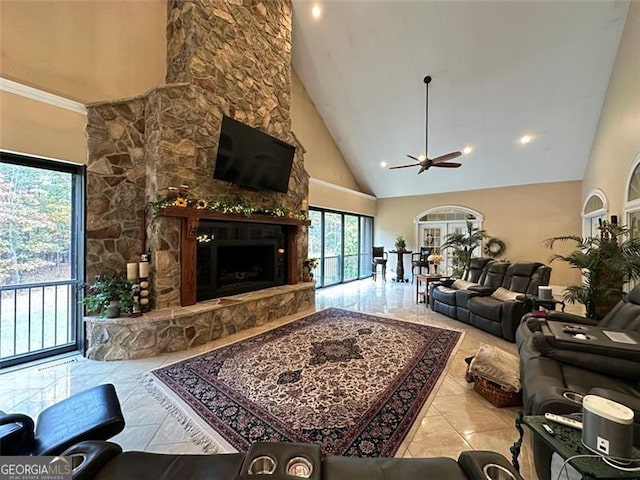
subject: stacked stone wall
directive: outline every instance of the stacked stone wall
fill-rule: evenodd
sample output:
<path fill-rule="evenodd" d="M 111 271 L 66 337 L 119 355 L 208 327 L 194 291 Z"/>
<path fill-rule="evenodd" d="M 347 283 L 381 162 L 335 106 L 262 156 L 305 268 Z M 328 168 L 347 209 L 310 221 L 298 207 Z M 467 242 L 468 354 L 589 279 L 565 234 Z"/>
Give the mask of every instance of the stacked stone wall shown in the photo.
<path fill-rule="evenodd" d="M 152 292 L 155 309 L 179 305 L 180 270 L 179 259 L 180 219 L 147 216 L 147 244 L 143 246 L 140 213 L 146 203 L 165 195 L 169 186 L 189 185 L 192 196 L 209 200 L 236 195 L 258 207 L 279 207 L 299 211 L 308 197 L 308 175 L 305 170 L 302 150 L 290 129 L 291 31 L 291 6 L 288 0 L 249 1 L 195 0 L 170 0 L 167 31 L 168 49 L 167 83 L 136 99 L 90 105 L 87 133 L 89 139 L 88 184 L 88 238 L 87 261 L 88 281 L 97 273 L 125 273 L 126 264 L 148 248 L 152 251 Z M 297 146 L 288 192 L 254 191 L 213 179 L 221 121 L 224 114 Z M 296 248 L 301 259 L 307 256 L 308 233 L 306 228 L 300 228 Z"/>

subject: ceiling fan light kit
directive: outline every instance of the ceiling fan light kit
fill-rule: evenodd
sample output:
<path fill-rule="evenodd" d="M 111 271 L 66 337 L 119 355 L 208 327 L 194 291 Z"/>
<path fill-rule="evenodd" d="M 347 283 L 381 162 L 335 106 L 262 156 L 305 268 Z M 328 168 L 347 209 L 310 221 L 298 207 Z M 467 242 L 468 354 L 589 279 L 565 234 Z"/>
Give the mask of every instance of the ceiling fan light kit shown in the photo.
<path fill-rule="evenodd" d="M 425 104 L 425 151 L 424 160 L 411 155 L 406 155 L 410 158 L 416 161 L 418 163 L 388 167 L 391 169 L 407 168 L 416 166 L 420 167 L 418 174 L 432 167 L 453 168 L 457 168 L 461 166 L 461 164 L 457 162 L 449 162 L 463 154 L 459 151 L 452 152 L 430 159 L 428 156 L 428 88 L 432 78 L 431 76 L 425 76 L 424 81 L 426 87 Z"/>

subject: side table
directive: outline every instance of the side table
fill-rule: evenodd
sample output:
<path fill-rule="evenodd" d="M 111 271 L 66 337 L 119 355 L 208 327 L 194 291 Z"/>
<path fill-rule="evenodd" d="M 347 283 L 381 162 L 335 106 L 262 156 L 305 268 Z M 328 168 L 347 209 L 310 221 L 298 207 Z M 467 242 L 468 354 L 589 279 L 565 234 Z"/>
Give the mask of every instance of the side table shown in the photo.
<path fill-rule="evenodd" d="M 423 301 L 427 306 L 429 302 L 428 297 L 428 286 L 431 281 L 447 280 L 451 278 L 448 276 L 436 275 L 426 274 L 428 275 L 420 274 L 415 275 L 416 281 L 416 303 L 420 303 L 420 287 L 421 283 L 424 283 L 424 288 Z"/>
<path fill-rule="evenodd" d="M 548 310 L 552 311 L 556 309 L 556 305 L 561 305 L 561 311 L 564 312 L 565 310 L 565 303 L 563 300 L 551 299 L 543 299 L 537 296 L 533 295 L 526 295 L 527 300 L 531 301 L 533 310 L 537 310 L 539 307 L 543 307 Z"/>
<path fill-rule="evenodd" d="M 576 455 L 596 455 L 585 447 L 581 441 L 581 431 L 576 429 L 546 420 L 543 415 L 531 416 L 524 416 L 520 412 L 516 420 L 516 427 L 520 433 L 520 438 L 511 449 L 513 456 L 513 466 L 519 470 L 517 459 L 524 432 L 521 425 L 525 425 L 548 446 L 561 456 L 565 460 Z M 572 459 L 569 463 L 585 479 L 611 480 L 616 479 L 639 479 L 640 472 L 630 472 L 617 469 L 606 464 L 601 456 L 591 456 Z M 634 466 L 640 466 L 640 450 L 634 447 L 633 452 Z M 553 430 L 553 435 L 549 434 L 544 428 L 545 423 Z"/>
<path fill-rule="evenodd" d="M 406 253 L 410 255 L 414 252 L 407 250 L 393 250 L 388 253 L 397 254 L 396 277 L 394 280 L 397 282 L 408 282 L 408 279 L 404 279 L 404 264 L 403 257 Z"/>

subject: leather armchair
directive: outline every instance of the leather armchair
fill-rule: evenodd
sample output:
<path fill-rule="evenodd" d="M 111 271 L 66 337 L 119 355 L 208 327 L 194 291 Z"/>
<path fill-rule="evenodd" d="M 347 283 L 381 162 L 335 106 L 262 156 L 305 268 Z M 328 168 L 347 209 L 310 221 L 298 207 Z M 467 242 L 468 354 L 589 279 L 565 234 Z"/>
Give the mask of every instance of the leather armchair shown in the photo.
<path fill-rule="evenodd" d="M 125 423 L 117 395 L 113 384 L 104 384 L 78 393 L 42 411 L 35 422 L 28 416 L 21 414 L 0 412 L 0 452 L 4 455 L 58 455 L 68 447 L 84 440 L 106 440 L 122 431 Z"/>
<path fill-rule="evenodd" d="M 608 355 L 604 351 L 594 352 L 555 348 L 542 352 L 536 346 L 536 337 L 540 347 L 539 322 L 544 321 L 588 325 L 595 325 L 613 330 L 629 330 L 640 333 L 640 285 L 629 292 L 600 322 L 562 312 L 550 311 L 547 319 L 539 319 L 526 314 L 517 330 L 516 337 L 520 359 L 521 379 L 523 390 L 523 410 L 526 415 L 540 415 L 546 413 L 566 414 L 581 411 L 581 405 L 571 400 L 572 392 L 579 395 L 594 394 L 622 403 L 634 411 L 634 445 L 640 446 L 640 362 L 613 351 Z M 541 441 L 534 438 L 533 446 L 535 466 L 541 480 L 549 480 L 552 451 Z"/>
<path fill-rule="evenodd" d="M 531 309 L 531 304 L 525 301 L 524 297 L 506 301 L 490 296 L 476 296 L 468 300 L 467 307 L 469 314 L 468 323 L 515 343 L 515 332 L 524 314 Z M 501 287 L 511 292 L 526 295 L 533 295 L 537 293 L 538 286 L 545 286 L 549 284 L 551 268 L 541 263 L 535 262 L 519 262 L 510 265 L 507 269 Z"/>
<path fill-rule="evenodd" d="M 72 459 L 73 470 L 72 475 L 73 480 L 171 480 L 175 479 L 246 480 L 257 477 L 248 473 L 246 466 L 250 464 L 255 444 L 260 452 L 282 460 L 274 473 L 266 476 L 271 480 L 286 480 L 294 477 L 281 473 L 279 469 L 284 469 L 288 458 L 283 452 L 304 449 L 318 459 L 311 473 L 311 480 L 347 480 L 364 478 L 372 480 L 402 480 L 412 478 L 428 480 L 485 480 L 484 468 L 488 465 L 496 465 L 512 473 L 514 480 L 524 480 L 503 456 L 495 452 L 481 451 L 461 452 L 457 462 L 450 458 L 367 458 L 328 456 L 320 460 L 319 447 L 315 445 L 276 443 L 254 444 L 246 455 L 242 453 L 207 455 L 191 455 L 157 454 L 142 452 L 123 452 L 118 445 L 107 442 L 83 442 L 65 451 L 63 455 Z"/>

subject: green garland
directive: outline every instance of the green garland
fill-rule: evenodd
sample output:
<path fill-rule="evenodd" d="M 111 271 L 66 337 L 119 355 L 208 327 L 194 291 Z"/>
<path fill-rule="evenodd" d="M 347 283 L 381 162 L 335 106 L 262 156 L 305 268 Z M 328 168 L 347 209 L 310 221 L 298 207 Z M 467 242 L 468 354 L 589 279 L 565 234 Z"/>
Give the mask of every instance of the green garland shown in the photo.
<path fill-rule="evenodd" d="M 491 237 L 487 242 L 484 248 L 485 254 L 492 258 L 496 258 L 500 256 L 504 253 L 506 249 L 506 245 L 503 241 L 495 237 Z"/>
<path fill-rule="evenodd" d="M 160 215 L 162 209 L 172 207 L 193 208 L 212 211 L 242 215 L 248 217 L 254 214 L 267 215 L 275 217 L 284 217 L 304 221 L 308 220 L 307 212 L 299 210 L 297 211 L 286 209 L 277 206 L 267 207 L 259 207 L 248 204 L 242 197 L 238 196 L 226 197 L 214 200 L 195 199 L 184 196 L 167 195 L 165 198 L 159 198 L 154 202 L 149 202 L 148 205 L 153 211 L 155 216 Z"/>

